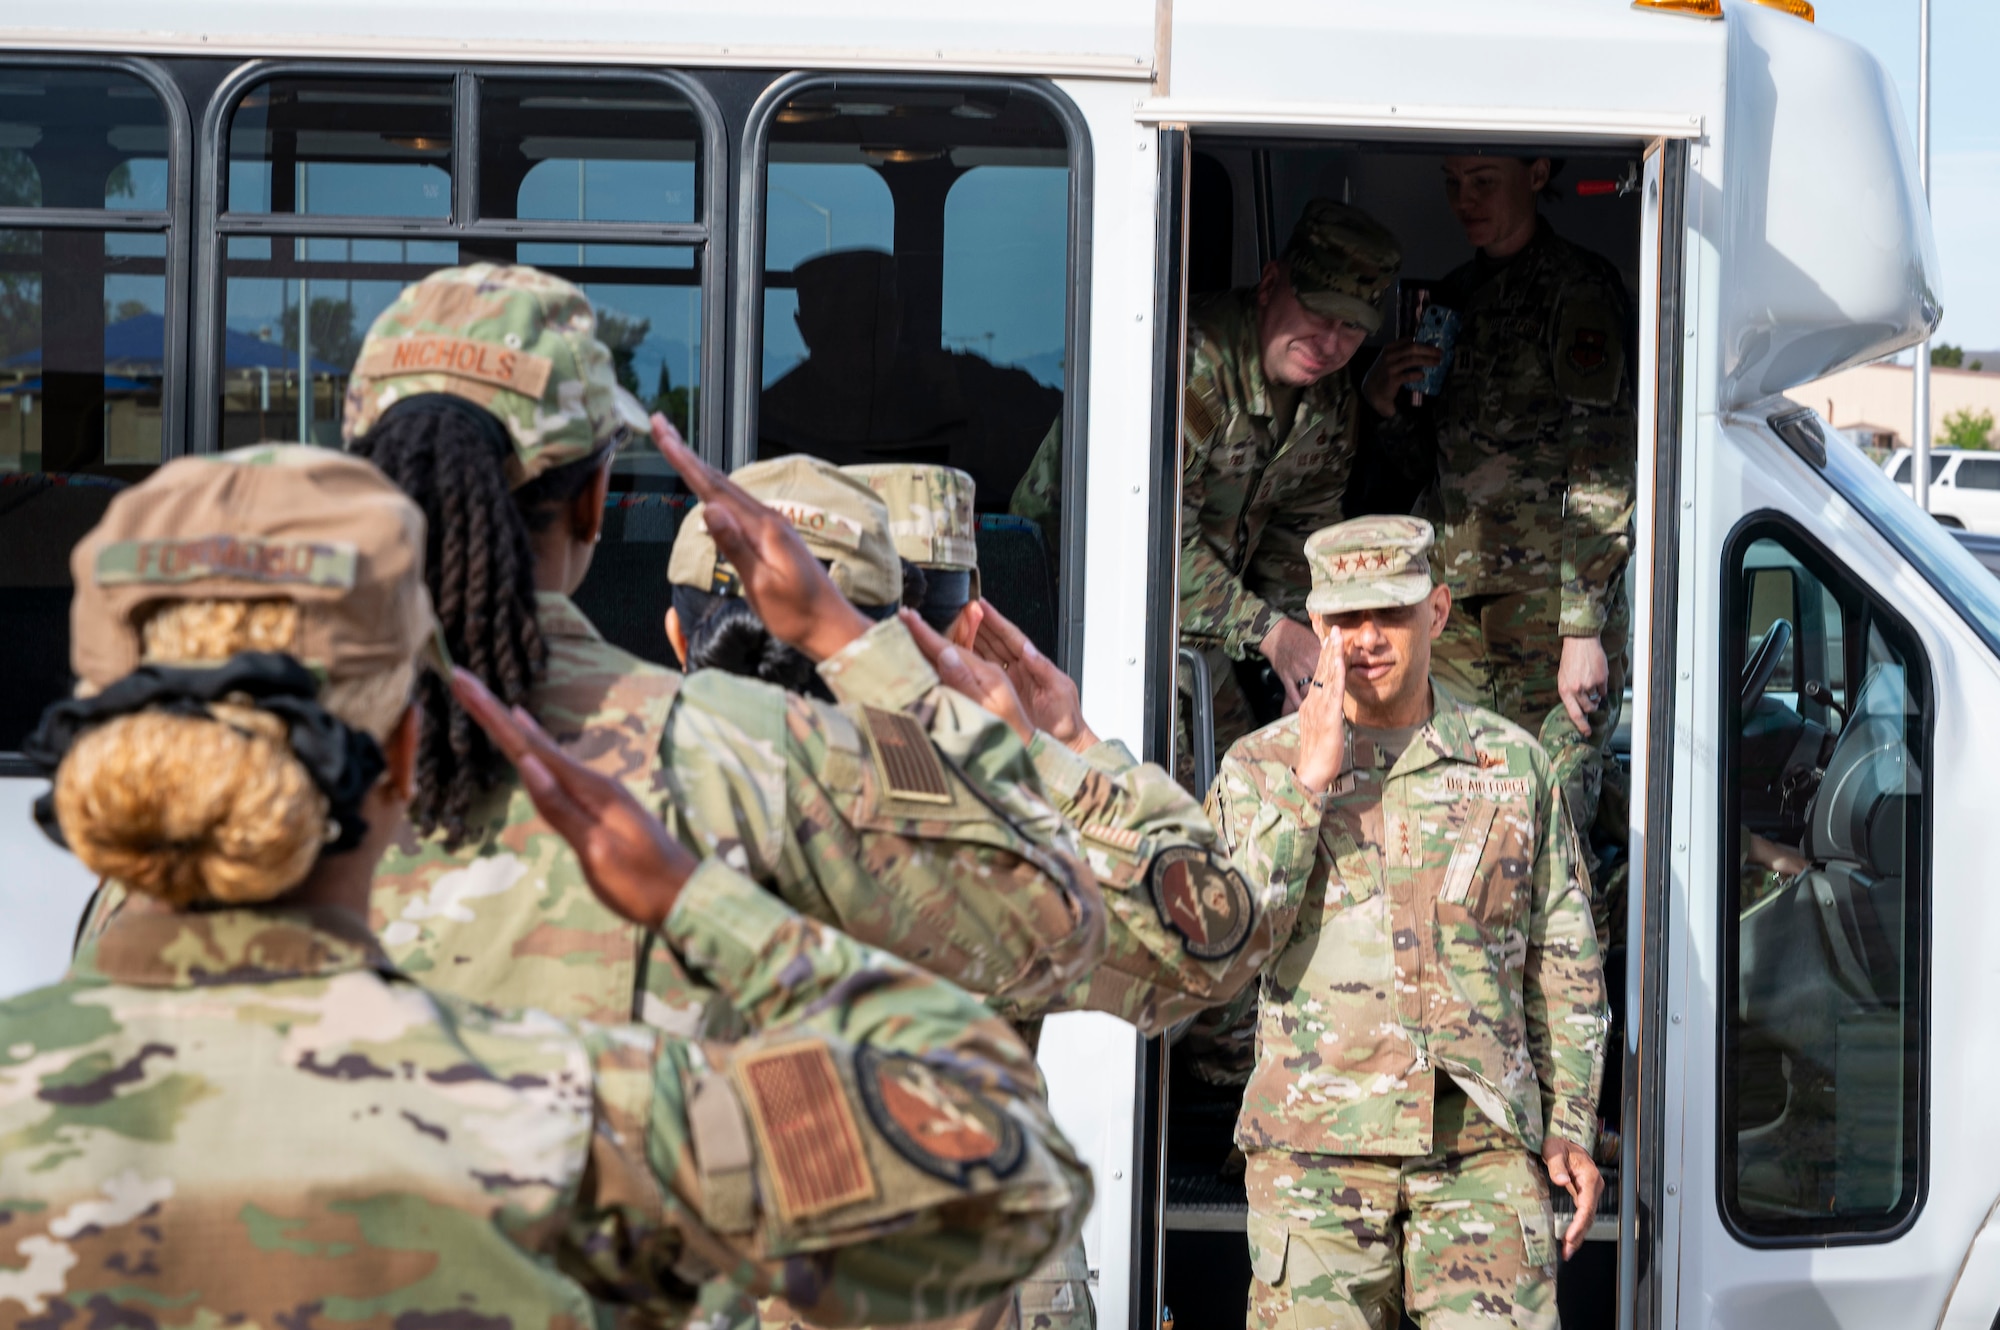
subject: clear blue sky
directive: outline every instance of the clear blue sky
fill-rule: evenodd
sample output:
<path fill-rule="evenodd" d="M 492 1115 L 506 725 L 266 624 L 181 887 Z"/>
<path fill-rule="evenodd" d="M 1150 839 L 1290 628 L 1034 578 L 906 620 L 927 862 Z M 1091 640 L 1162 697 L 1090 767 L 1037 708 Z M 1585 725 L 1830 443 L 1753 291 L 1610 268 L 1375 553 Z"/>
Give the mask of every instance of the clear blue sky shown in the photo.
<path fill-rule="evenodd" d="M 2000 4 L 1992 0 L 1932 0 L 1932 158 L 1931 191 L 1933 222 L 1942 265 L 1945 314 L 1938 338 L 1977 350 L 2000 349 L 2000 112 L 1992 93 L 2000 51 Z M 1882 62 L 1902 92 L 1913 143 L 1916 135 L 1918 68 L 1918 0 L 1815 0 L 1819 25 L 1868 47 Z"/>

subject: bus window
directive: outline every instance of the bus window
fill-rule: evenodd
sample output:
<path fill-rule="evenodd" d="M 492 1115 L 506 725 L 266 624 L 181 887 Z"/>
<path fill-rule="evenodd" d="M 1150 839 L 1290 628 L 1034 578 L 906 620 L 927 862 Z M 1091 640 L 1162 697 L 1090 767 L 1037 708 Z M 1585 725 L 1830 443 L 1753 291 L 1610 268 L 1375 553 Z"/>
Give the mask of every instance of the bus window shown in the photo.
<path fill-rule="evenodd" d="M 1921 1183 L 1926 826 L 1923 767 L 1930 721 L 1928 669 L 1912 635 L 1850 574 L 1833 564 L 1807 537 L 1774 521 L 1753 526 L 1736 542 L 1729 573 L 1725 770 L 1730 771 L 1728 861 L 1722 891 L 1727 985 L 1722 1052 L 1723 1206 L 1731 1225 L 1748 1238 L 1816 1244 L 1896 1230 L 1911 1217 Z"/>
<path fill-rule="evenodd" d="M 490 78 L 481 80 L 479 156 L 480 215 L 484 218 L 617 223 L 692 223 L 698 219 L 697 124 L 686 98 L 661 83 Z"/>
<path fill-rule="evenodd" d="M 705 233 L 699 223 L 699 124 L 686 96 L 664 79 L 568 80 L 507 74 L 390 78 L 318 73 L 273 76 L 242 93 L 231 119 L 229 211 L 222 218 L 222 323 L 218 372 L 220 442 L 228 447 L 270 437 L 337 445 L 347 374 L 371 323 L 404 286 L 441 267 L 482 261 L 532 264 L 577 283 L 591 296 L 623 384 L 692 439 L 699 438 Z M 649 449 L 637 449 L 617 462 L 620 490 L 668 484 L 667 471 Z M 450 172 L 453 142 L 469 142 L 479 164 L 477 198 L 454 197 Z M 331 215 L 403 218 L 379 235 L 357 235 L 351 222 L 315 233 L 315 218 Z M 277 235 L 258 213 L 292 213 L 298 224 Z M 472 123 L 456 122 L 453 109 L 475 99 L 479 109 Z M 476 85 L 477 98 L 458 96 L 466 81 Z M 697 243 L 642 243 L 651 231 L 662 240 Z"/>
<path fill-rule="evenodd" d="M 767 129 L 757 455 L 809 452 L 839 463 L 906 461 L 955 465 L 975 479 L 986 588 L 1046 648 L 1054 650 L 1055 618 L 1050 556 L 1039 527 L 1005 516 L 1014 491 L 1045 438 L 1059 463 L 1064 394 L 1075 387 L 1067 371 L 1072 173 L 1067 135 L 1053 108 L 1025 88 L 873 89 L 842 79 L 837 85 L 804 87 L 776 109 Z"/>
<path fill-rule="evenodd" d="M 167 281 L 174 244 L 172 121 L 158 91 L 138 74 L 120 68 L 0 63 L 0 397 L 0 642 L 0 678 L 0 752 L 16 750 L 44 705 L 68 691 L 69 551 L 121 487 L 142 477 L 164 458 L 177 388 L 179 304 Z M 62 224 L 40 224 L 39 213 L 61 209 Z"/>
<path fill-rule="evenodd" d="M 314 75 L 282 75 L 256 84 L 240 97 L 229 116 L 227 209 L 237 213 L 275 213 L 301 216 L 380 216 L 445 220 L 452 212 L 453 81 L 447 76 L 419 79 Z"/>

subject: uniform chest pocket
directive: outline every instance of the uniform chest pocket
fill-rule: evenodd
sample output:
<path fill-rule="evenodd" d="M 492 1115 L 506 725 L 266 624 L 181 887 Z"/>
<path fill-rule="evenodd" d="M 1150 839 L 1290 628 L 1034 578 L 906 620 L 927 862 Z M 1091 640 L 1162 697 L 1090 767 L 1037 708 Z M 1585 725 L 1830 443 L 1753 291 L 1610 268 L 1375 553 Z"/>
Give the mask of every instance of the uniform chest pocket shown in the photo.
<path fill-rule="evenodd" d="M 1448 858 L 1436 899 L 1441 912 L 1461 910 L 1486 927 L 1513 926 L 1525 905 L 1529 866 L 1533 860 L 1532 827 L 1524 806 L 1513 801 L 1481 800 L 1474 803 Z"/>

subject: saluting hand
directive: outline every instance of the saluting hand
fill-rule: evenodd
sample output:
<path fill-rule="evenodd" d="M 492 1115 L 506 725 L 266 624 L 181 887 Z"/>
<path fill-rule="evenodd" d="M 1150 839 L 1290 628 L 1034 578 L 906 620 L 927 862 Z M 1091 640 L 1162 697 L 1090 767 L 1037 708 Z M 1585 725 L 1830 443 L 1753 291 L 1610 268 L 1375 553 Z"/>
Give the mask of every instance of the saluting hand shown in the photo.
<path fill-rule="evenodd" d="M 984 599 L 977 603 L 983 612 L 973 644 L 978 655 L 1001 668 L 1036 728 L 1045 732 L 1080 754 L 1100 742 L 1083 717 L 1077 685 L 1020 630 Z"/>
<path fill-rule="evenodd" d="M 789 521 L 741 489 L 726 475 L 707 465 L 683 442 L 674 427 L 659 413 L 651 417 L 653 439 L 659 451 L 701 501 L 707 528 L 717 547 L 738 574 L 745 599 L 773 635 L 816 661 L 824 660 L 863 635 L 870 622 L 842 596 L 819 561 L 808 551 Z"/>
<path fill-rule="evenodd" d="M 965 696 L 1004 721 L 1015 733 L 1024 745 L 1032 741 L 1035 727 L 1004 671 L 994 664 L 958 647 L 929 627 L 914 610 L 904 608 L 899 611 L 899 617 L 944 685 Z"/>
<path fill-rule="evenodd" d="M 507 710 L 476 677 L 462 668 L 455 668 L 451 685 L 453 696 L 515 766 L 535 809 L 575 851 L 588 883 L 605 906 L 627 919 L 654 929 L 662 925 L 698 862 L 620 783 L 581 764 L 559 748 L 524 709 Z"/>
<path fill-rule="evenodd" d="M 1305 789 L 1319 795 L 1330 788 L 1345 764 L 1347 741 L 1344 709 L 1346 662 L 1342 629 L 1333 626 L 1321 646 L 1315 671 L 1304 691 L 1304 699 L 1299 709 L 1299 755 L 1293 773 Z"/>

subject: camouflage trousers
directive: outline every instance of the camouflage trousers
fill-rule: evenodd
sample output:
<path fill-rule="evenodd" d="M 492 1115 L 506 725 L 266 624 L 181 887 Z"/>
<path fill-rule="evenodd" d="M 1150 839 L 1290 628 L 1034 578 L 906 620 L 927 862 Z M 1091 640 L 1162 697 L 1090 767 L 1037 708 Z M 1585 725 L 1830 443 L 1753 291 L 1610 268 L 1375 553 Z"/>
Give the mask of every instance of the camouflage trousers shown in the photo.
<path fill-rule="evenodd" d="M 1555 1287 L 1559 1241 L 1544 1165 L 1511 1137 L 1477 1117 L 1461 1094 L 1447 1092 L 1438 1098 L 1434 1153 L 1414 1159 L 1255 1151 L 1246 1156 L 1252 1273 L 1247 1324 L 1257 1330 L 1393 1330 L 1403 1309 L 1426 1330 L 1557 1329 Z"/>
<path fill-rule="evenodd" d="M 1613 594 L 1613 614 L 1601 638 L 1608 659 L 1609 677 L 1604 703 L 1588 716 L 1592 732 L 1588 737 L 1578 732 L 1562 703 L 1558 685 L 1563 640 L 1559 632 L 1560 590 L 1454 599 L 1444 633 L 1432 644 L 1432 677 L 1458 701 L 1497 712 L 1536 736 L 1547 754 L 1586 852 L 1603 785 L 1608 743 L 1618 722 L 1630 669 L 1628 616 L 1622 585 Z"/>
<path fill-rule="evenodd" d="M 1080 1238 L 1004 1298 L 972 1312 L 941 1321 L 917 1323 L 908 1330 L 1095 1330 L 1094 1306 L 1089 1293 L 1087 1258 Z M 813 1330 L 781 1300 L 767 1298 L 758 1308 L 763 1330 Z"/>
<path fill-rule="evenodd" d="M 1256 716 L 1235 672 L 1235 663 L 1221 647 L 1183 642 L 1201 653 L 1208 667 L 1215 757 L 1218 764 L 1232 744 L 1257 728 Z M 1177 662 L 1177 720 L 1175 750 L 1175 777 L 1198 801 L 1207 795 L 1205 784 L 1198 787 L 1192 738 L 1195 724 L 1194 685 L 1188 671 Z"/>

